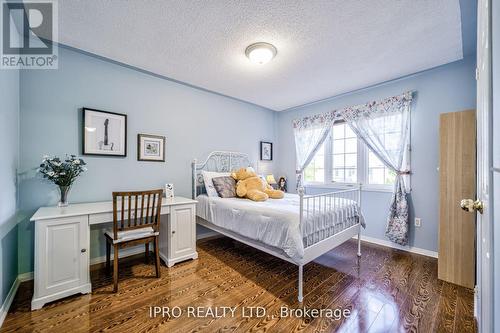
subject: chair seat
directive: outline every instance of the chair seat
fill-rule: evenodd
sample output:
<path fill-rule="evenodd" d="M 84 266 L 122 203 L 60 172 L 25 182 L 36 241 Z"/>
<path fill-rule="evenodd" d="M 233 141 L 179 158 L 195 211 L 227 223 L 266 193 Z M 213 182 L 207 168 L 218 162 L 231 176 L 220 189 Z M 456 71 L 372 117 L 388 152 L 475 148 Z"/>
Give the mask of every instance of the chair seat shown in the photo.
<path fill-rule="evenodd" d="M 146 228 L 141 228 L 128 230 L 124 231 L 118 231 L 116 240 L 114 240 L 114 234 L 112 230 L 105 231 L 105 235 L 109 237 L 113 242 L 113 244 L 144 238 L 155 236 L 159 235 L 159 232 L 155 232 L 152 227 L 144 227 Z"/>

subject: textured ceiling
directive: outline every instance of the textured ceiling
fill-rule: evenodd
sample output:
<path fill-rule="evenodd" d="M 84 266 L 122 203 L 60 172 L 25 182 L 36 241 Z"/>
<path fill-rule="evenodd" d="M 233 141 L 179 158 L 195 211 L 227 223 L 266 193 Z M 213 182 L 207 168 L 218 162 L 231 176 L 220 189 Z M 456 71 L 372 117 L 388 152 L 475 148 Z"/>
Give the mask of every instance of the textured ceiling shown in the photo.
<path fill-rule="evenodd" d="M 262 0 L 234 1 L 226 0 L 196 1 L 147 1 L 89 0 L 85 1 L 65 0 L 59 2 L 59 42 L 86 51 L 196 86 L 276 110 L 282 110 L 364 87 L 461 59 L 462 55 L 461 17 L 459 0 L 392 0 L 268 1 Z M 279 51 L 274 60 L 263 66 L 250 63 L 243 52 L 248 45 L 260 41 L 273 43 Z"/>

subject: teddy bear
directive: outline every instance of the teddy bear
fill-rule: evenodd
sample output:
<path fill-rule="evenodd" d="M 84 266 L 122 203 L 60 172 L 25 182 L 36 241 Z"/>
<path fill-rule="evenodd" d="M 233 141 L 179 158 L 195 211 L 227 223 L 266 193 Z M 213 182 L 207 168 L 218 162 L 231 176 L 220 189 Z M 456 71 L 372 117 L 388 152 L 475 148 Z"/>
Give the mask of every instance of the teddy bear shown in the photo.
<path fill-rule="evenodd" d="M 236 189 L 236 193 L 238 197 L 245 197 L 254 201 L 265 201 L 269 198 L 280 199 L 284 197 L 284 192 L 279 190 L 275 190 L 264 180 L 258 176 L 253 169 L 254 168 L 248 167 L 250 168 L 241 168 L 236 171 L 231 173 L 231 177 L 237 181 Z"/>

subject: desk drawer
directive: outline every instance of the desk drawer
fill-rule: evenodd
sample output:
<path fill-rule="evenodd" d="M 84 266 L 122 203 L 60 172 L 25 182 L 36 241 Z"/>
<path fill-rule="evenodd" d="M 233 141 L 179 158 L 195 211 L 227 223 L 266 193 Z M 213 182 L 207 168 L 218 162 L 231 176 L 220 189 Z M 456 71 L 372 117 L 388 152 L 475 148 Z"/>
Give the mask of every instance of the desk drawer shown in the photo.
<path fill-rule="evenodd" d="M 89 216 L 89 224 L 91 225 L 95 224 L 108 223 L 113 221 L 113 213 L 111 212 L 107 212 L 103 213 L 91 214 Z M 161 213 L 161 215 L 165 215 L 170 214 L 170 206 L 162 206 Z M 128 211 L 127 209 L 124 213 L 124 217 L 128 217 Z M 118 217 L 120 218 L 121 214 L 120 210 L 118 213 Z"/>
<path fill-rule="evenodd" d="M 113 213 L 100 213 L 96 214 L 93 214 L 89 215 L 89 225 L 96 224 L 111 222 L 113 221 Z"/>

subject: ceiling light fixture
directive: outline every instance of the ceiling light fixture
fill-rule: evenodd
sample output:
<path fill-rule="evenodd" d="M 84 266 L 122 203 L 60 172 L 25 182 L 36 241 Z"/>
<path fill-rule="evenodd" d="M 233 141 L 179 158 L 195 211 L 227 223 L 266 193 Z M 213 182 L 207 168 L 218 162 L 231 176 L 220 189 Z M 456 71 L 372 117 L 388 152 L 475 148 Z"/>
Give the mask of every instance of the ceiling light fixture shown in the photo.
<path fill-rule="evenodd" d="M 262 65 L 272 60 L 276 56 L 277 52 L 276 47 L 271 44 L 263 42 L 258 42 L 260 43 L 255 43 L 250 45 L 246 48 L 245 53 L 251 62 Z"/>

